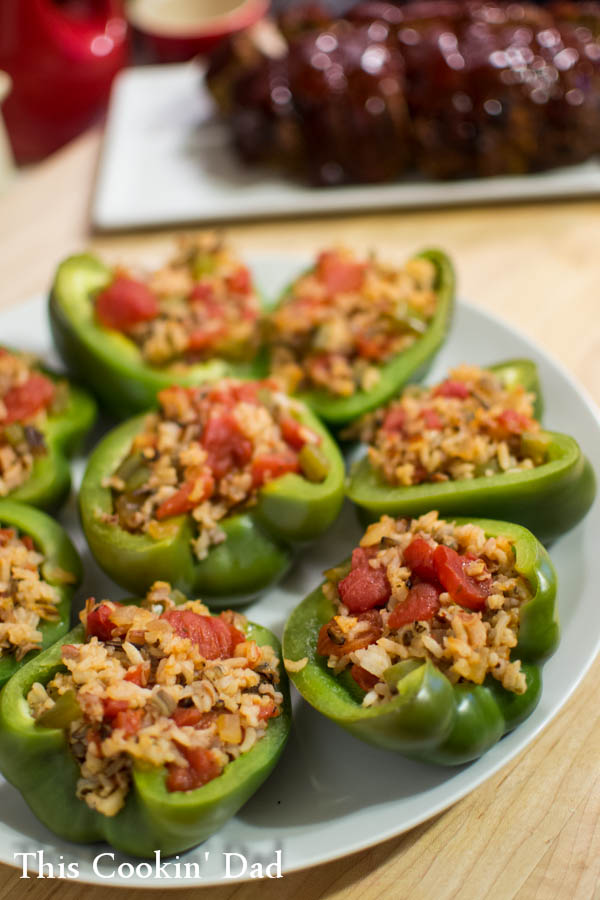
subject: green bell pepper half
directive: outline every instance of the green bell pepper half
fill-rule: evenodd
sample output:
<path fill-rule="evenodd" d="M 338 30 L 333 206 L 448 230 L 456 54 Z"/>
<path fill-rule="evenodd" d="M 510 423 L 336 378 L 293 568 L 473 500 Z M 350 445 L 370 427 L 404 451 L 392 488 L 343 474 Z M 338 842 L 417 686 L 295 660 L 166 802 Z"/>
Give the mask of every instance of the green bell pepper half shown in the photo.
<path fill-rule="evenodd" d="M 69 629 L 72 597 L 82 578 L 82 567 L 80 559 L 68 535 L 60 525 L 44 513 L 30 506 L 10 500 L 0 500 L 0 528 L 15 528 L 21 537 L 26 534 L 33 540 L 35 549 L 45 556 L 45 560 L 41 567 L 41 574 L 44 580 L 56 588 L 61 599 L 57 607 L 58 619 L 54 621 L 40 621 L 39 630 L 42 635 L 42 650 L 46 649 L 62 637 Z M 0 656 L 0 686 L 4 685 L 12 675 L 28 661 L 39 654 L 40 650 L 32 650 L 18 663 L 14 654 L 3 652 Z M 73 574 L 74 582 L 66 585 L 58 576 L 57 568 Z"/>
<path fill-rule="evenodd" d="M 392 486 L 385 481 L 365 456 L 352 467 L 346 494 L 359 508 L 361 521 L 375 521 L 384 513 L 397 517 L 416 517 L 433 508 L 446 518 L 455 514 L 504 518 L 527 527 L 544 543 L 548 543 L 577 524 L 585 515 L 594 501 L 596 490 L 596 479 L 590 462 L 582 453 L 574 438 L 557 432 L 543 431 L 538 435 L 546 445 L 546 462 L 532 469 L 462 480 L 404 486 Z M 542 412 L 542 399 L 536 365 L 530 360 L 513 360 L 488 367 L 508 385 L 519 383 L 536 395 L 535 416 L 539 418 Z"/>
<path fill-rule="evenodd" d="M 442 345 L 451 324 L 454 305 L 455 277 L 451 261 L 442 251 L 431 249 L 417 254 L 417 258 L 429 259 L 435 266 L 437 271 L 435 288 L 438 298 L 436 311 L 424 334 L 405 350 L 380 366 L 380 376 L 376 385 L 368 391 L 360 390 L 348 397 L 340 397 L 322 390 L 301 391 L 297 397 L 304 402 L 322 419 L 333 427 L 340 427 L 388 401 L 393 396 L 409 381 L 416 381 L 425 376 L 435 355 Z M 288 287 L 279 302 L 284 304 L 292 289 Z"/>
<path fill-rule="evenodd" d="M 48 415 L 39 428 L 44 437 L 47 452 L 35 459 L 30 477 L 21 485 L 9 493 L 10 499 L 51 511 L 55 510 L 61 506 L 70 491 L 71 479 L 68 457 L 74 454 L 95 422 L 97 411 L 96 403 L 86 391 L 75 385 L 69 383 L 67 404 L 65 409 L 56 415 Z M 66 381 L 66 377 L 58 374 L 41 365 L 33 365 L 34 369 L 39 371 L 54 382 Z M 11 354 L 20 355 L 14 348 L 5 347 Z"/>
<path fill-rule="evenodd" d="M 283 642 L 284 657 L 293 661 L 308 657 L 306 667 L 289 676 L 304 699 L 320 712 L 359 738 L 377 746 L 421 760 L 444 765 L 457 765 L 476 759 L 533 712 L 541 695 L 541 676 L 538 663 L 556 649 L 559 633 L 555 607 L 556 575 L 548 553 L 531 533 L 519 525 L 483 519 L 456 519 L 457 524 L 472 522 L 482 528 L 488 536 L 506 535 L 515 542 L 515 567 L 528 581 L 534 593 L 532 599 L 522 606 L 518 645 L 513 652 L 513 658 L 522 660 L 528 688 L 521 696 L 505 690 L 499 682 L 489 676 L 481 686 L 466 682 L 454 684 L 430 661 L 406 661 L 390 668 L 398 673 L 397 696 L 389 702 L 373 707 L 362 707 L 364 693 L 347 672 L 337 677 L 327 666 L 327 659 L 316 652 L 319 629 L 336 614 L 335 604 L 326 598 L 321 585 L 294 610 L 285 627 Z"/>
<path fill-rule="evenodd" d="M 105 409 L 120 419 L 136 414 L 154 405 L 159 391 L 174 384 L 189 386 L 223 377 L 260 378 L 266 375 L 266 358 L 260 351 L 252 362 L 232 362 L 218 358 L 191 365 L 178 363 L 163 367 L 154 367 L 145 362 L 135 342 L 121 332 L 103 327 L 95 318 L 94 296 L 112 282 L 112 270 L 94 255 L 82 254 L 67 258 L 58 268 L 49 296 L 49 314 L 52 333 L 57 349 L 68 368 L 96 394 Z"/>
<path fill-rule="evenodd" d="M 265 734 L 253 748 L 228 764 L 221 775 L 199 788 L 184 792 L 167 792 L 164 769 L 135 763 L 131 788 L 124 807 L 113 817 L 103 816 L 75 796 L 80 769 L 69 751 L 65 730 L 37 725 L 30 712 L 26 697 L 34 681 L 46 684 L 61 668 L 61 648 L 64 643 L 81 643 L 85 638 L 84 626 L 79 626 L 23 667 L 8 684 L 0 697 L 0 769 L 5 778 L 18 789 L 31 809 L 44 825 L 64 839 L 80 843 L 91 843 L 104 840 L 118 850 L 138 857 L 154 857 L 155 851 L 170 855 L 182 852 L 204 841 L 237 812 L 270 774 L 283 750 L 290 730 L 291 714 L 286 674 L 283 670 L 278 688 L 285 696 L 280 716 L 270 720 Z M 246 636 L 260 645 L 270 644 L 279 653 L 279 642 L 269 630 L 248 622 Z"/>
<path fill-rule="evenodd" d="M 165 535 L 157 540 L 147 534 L 134 534 L 102 520 L 102 516 L 114 512 L 111 489 L 103 486 L 104 479 L 111 475 L 128 453 L 134 436 L 144 428 L 145 416 L 140 416 L 123 423 L 107 435 L 92 453 L 81 486 L 79 499 L 82 524 L 90 548 L 98 563 L 114 581 L 137 594 L 144 594 L 155 580 L 167 581 L 185 593 L 198 593 L 216 606 L 242 603 L 268 588 L 285 574 L 293 560 L 293 545 L 307 543 L 322 534 L 337 518 L 343 501 L 344 489 L 344 462 L 337 446 L 323 425 L 308 409 L 303 407 L 297 418 L 321 437 L 320 447 L 329 463 L 329 472 L 322 482 L 314 483 L 294 473 L 289 473 L 266 484 L 258 493 L 257 503 L 246 510 L 223 520 L 220 525 L 226 535 L 226 540 L 209 550 L 208 556 L 200 562 L 194 555 L 191 544 L 195 528 L 191 515 L 178 516 L 161 522 Z"/>

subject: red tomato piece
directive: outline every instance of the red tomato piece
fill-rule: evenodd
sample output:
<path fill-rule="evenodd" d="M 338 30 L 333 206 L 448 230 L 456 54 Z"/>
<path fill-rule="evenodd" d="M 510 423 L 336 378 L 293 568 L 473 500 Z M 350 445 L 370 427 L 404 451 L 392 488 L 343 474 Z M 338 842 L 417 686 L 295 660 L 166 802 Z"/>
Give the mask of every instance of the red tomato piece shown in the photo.
<path fill-rule="evenodd" d="M 449 398 L 466 399 L 470 394 L 469 388 L 464 382 L 457 380 L 447 379 L 435 388 L 433 392 L 433 396 L 440 396 Z"/>
<path fill-rule="evenodd" d="M 278 711 L 273 700 L 269 700 L 267 704 L 261 706 L 259 710 L 258 717 L 259 720 L 265 720 L 269 719 L 278 715 Z"/>
<path fill-rule="evenodd" d="M 159 312 L 159 305 L 156 297 L 145 283 L 123 276 L 117 276 L 109 286 L 99 293 L 96 299 L 96 315 L 101 324 L 108 328 L 126 332 L 139 323 L 155 318 Z"/>
<path fill-rule="evenodd" d="M 434 548 L 423 538 L 416 536 L 406 548 L 404 552 L 404 563 L 411 571 L 415 575 L 427 581 L 432 582 L 437 581 L 437 573 L 434 564 Z"/>
<path fill-rule="evenodd" d="M 192 351 L 201 351 L 210 347 L 219 338 L 224 334 L 224 328 L 220 327 L 215 329 L 201 328 L 196 329 L 189 334 L 187 348 Z"/>
<path fill-rule="evenodd" d="M 199 304 L 212 310 L 214 309 L 217 314 L 221 313 L 221 308 L 216 301 L 214 287 L 210 281 L 203 280 L 195 283 L 189 296 L 190 302 Z"/>
<path fill-rule="evenodd" d="M 422 417 L 427 428 L 434 430 L 441 430 L 443 426 L 443 422 L 437 412 L 433 409 L 429 408 L 425 408 L 422 412 Z"/>
<path fill-rule="evenodd" d="M 25 421 L 49 406 L 55 396 L 55 387 L 52 381 L 39 373 L 32 373 L 25 383 L 10 388 L 1 399 L 7 412 L 2 419 L 3 423 L 8 424 L 19 421 Z"/>
<path fill-rule="evenodd" d="M 500 413 L 497 420 L 501 427 L 511 434 L 520 434 L 531 429 L 533 424 L 533 420 L 527 416 L 512 409 L 508 409 Z"/>
<path fill-rule="evenodd" d="M 197 645 L 201 653 L 206 659 L 229 658 L 233 656 L 235 646 L 245 640 L 244 635 L 237 629 L 220 618 L 199 615 L 190 610 L 172 609 L 163 613 L 161 617 L 169 622 L 178 636 L 189 639 Z"/>
<path fill-rule="evenodd" d="M 361 613 L 374 608 L 385 606 L 391 594 L 391 587 L 387 578 L 387 574 L 383 568 L 373 569 L 368 563 L 368 555 L 364 548 L 356 548 L 352 555 L 352 567 L 350 573 L 338 583 L 338 592 L 341 600 L 351 613 Z"/>
<path fill-rule="evenodd" d="M 15 530 L 10 528 L 0 528 L 0 546 L 4 546 L 12 540 L 16 535 Z M 25 542 L 25 536 L 21 539 Z"/>
<path fill-rule="evenodd" d="M 186 791 L 198 788 L 209 782 L 220 774 L 220 768 L 209 751 L 202 748 L 193 748 L 179 747 L 188 762 L 188 766 L 169 765 L 166 786 L 168 791 Z"/>
<path fill-rule="evenodd" d="M 201 722 L 206 714 L 194 706 L 189 707 L 177 707 L 171 717 L 178 727 L 195 726 Z"/>
<path fill-rule="evenodd" d="M 184 483 L 178 491 L 168 498 L 156 509 L 155 514 L 156 519 L 160 521 L 175 516 L 182 515 L 188 512 L 204 500 L 209 498 L 214 491 L 214 480 L 209 473 L 205 473 L 203 477 L 202 491 L 197 490 L 197 485 L 198 479 L 194 479 Z"/>
<path fill-rule="evenodd" d="M 362 690 L 366 692 L 370 691 L 380 679 L 357 664 L 353 664 L 350 670 L 350 675 Z"/>
<path fill-rule="evenodd" d="M 325 251 L 319 255 L 316 270 L 318 279 L 324 283 L 329 293 L 333 294 L 343 292 L 359 291 L 363 284 L 365 264 L 346 260 L 334 251 Z"/>
<path fill-rule="evenodd" d="M 104 712 L 104 718 L 110 720 L 115 719 L 118 714 L 126 711 L 130 708 L 128 702 L 124 700 L 117 700 L 110 698 L 103 698 L 102 701 Z"/>
<path fill-rule="evenodd" d="M 142 709 L 130 709 L 125 711 L 119 711 L 114 718 L 112 724 L 114 729 L 123 729 L 126 737 L 134 735 L 139 731 L 144 714 Z"/>
<path fill-rule="evenodd" d="M 440 589 L 434 585 L 422 582 L 411 588 L 405 601 L 395 606 L 389 617 L 388 622 L 390 629 L 397 629 L 416 621 L 427 621 L 433 618 L 440 607 L 439 597 Z"/>
<path fill-rule="evenodd" d="M 33 540 L 29 535 L 22 535 L 21 540 L 24 545 L 29 551 L 33 551 L 35 548 Z"/>
<path fill-rule="evenodd" d="M 406 415 L 404 410 L 400 407 L 396 407 L 389 410 L 386 415 L 381 428 L 386 432 L 391 433 L 399 433 L 403 432 L 406 421 Z"/>
<path fill-rule="evenodd" d="M 440 544 L 434 552 L 434 563 L 438 579 L 455 603 L 474 611 L 479 611 L 484 609 L 490 590 L 490 581 L 480 582 L 465 572 L 465 567 L 473 560 L 462 556 L 453 549 Z"/>
<path fill-rule="evenodd" d="M 248 268 L 244 266 L 241 266 L 226 278 L 226 284 L 229 290 L 235 293 L 244 294 L 250 293 L 252 287 L 251 276 Z"/>
<path fill-rule="evenodd" d="M 216 478 L 222 478 L 232 469 L 237 467 L 241 468 L 248 463 L 252 455 L 252 443 L 242 434 L 236 421 L 231 413 L 226 412 L 220 415 L 214 415 L 209 418 L 202 437 L 202 445 L 207 450 L 208 458 L 208 464 Z"/>
<path fill-rule="evenodd" d="M 106 604 L 100 604 L 91 610 L 87 615 L 86 628 L 87 637 L 96 636 L 99 640 L 104 641 L 110 640 L 115 626 L 111 619 L 113 609 Z"/>
<path fill-rule="evenodd" d="M 382 359 L 388 353 L 390 342 L 390 338 L 385 335 L 376 335 L 369 337 L 360 333 L 356 335 L 356 346 L 358 355 L 366 359 L 374 361 Z"/>
<path fill-rule="evenodd" d="M 259 487 L 288 473 L 296 473 L 300 471 L 299 463 L 295 454 L 290 453 L 285 455 L 282 453 L 267 453 L 255 458 L 252 463 L 252 478 L 254 487 Z"/>
<path fill-rule="evenodd" d="M 241 382 L 233 386 L 233 393 L 236 403 L 241 402 L 253 404 L 258 404 L 259 402 L 257 397 L 258 391 L 261 387 L 270 388 L 271 386 L 265 382 Z"/>
<path fill-rule="evenodd" d="M 142 663 L 140 663 L 125 674 L 124 679 L 139 686 L 145 686 L 146 682 L 146 672 Z"/>
<path fill-rule="evenodd" d="M 300 450 L 307 442 L 307 439 L 314 443 L 320 443 L 320 439 L 316 433 L 311 429 L 303 425 L 297 420 L 291 416 L 283 416 L 279 423 L 283 438 L 287 444 L 296 450 Z"/>

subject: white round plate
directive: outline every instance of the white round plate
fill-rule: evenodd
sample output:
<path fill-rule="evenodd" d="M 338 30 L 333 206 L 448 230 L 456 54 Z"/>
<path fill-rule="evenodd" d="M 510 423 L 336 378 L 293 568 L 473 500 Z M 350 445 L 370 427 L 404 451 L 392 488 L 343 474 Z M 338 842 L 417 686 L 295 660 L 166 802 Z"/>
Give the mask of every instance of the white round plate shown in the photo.
<path fill-rule="evenodd" d="M 105 845 L 76 845 L 59 840 L 37 821 L 15 789 L 0 781 L 0 861 L 21 866 L 17 854 L 43 852 L 43 863 L 53 863 L 55 875 L 60 875 L 59 864 L 77 863 L 79 880 L 114 886 L 174 887 L 221 884 L 227 875 L 225 853 L 232 853 L 230 875 L 242 879 L 258 872 L 255 863 L 272 864 L 279 849 L 283 874 L 337 858 L 399 834 L 432 817 L 473 790 L 530 743 L 569 698 L 593 660 L 600 644 L 600 605 L 597 598 L 600 568 L 596 537 L 600 531 L 600 508 L 597 503 L 582 524 L 554 544 L 550 551 L 560 577 L 559 606 L 562 629 L 561 646 L 544 667 L 542 700 L 532 716 L 479 760 L 469 765 L 448 769 L 414 762 L 358 741 L 313 710 L 294 694 L 294 729 L 281 761 L 270 778 L 232 821 L 203 845 L 181 856 L 180 879 L 171 863 L 159 878 L 146 867 L 137 873 L 134 868 L 140 861 L 115 854 Z M 436 360 L 430 379 L 441 378 L 448 368 L 463 361 L 485 364 L 515 357 L 528 357 L 538 362 L 546 406 L 544 421 L 550 428 L 574 434 L 591 460 L 600 460 L 600 421 L 593 405 L 569 375 L 539 347 L 505 323 L 468 304 L 459 304 L 450 338 Z M 302 557 L 282 584 L 245 610 L 249 617 L 281 634 L 287 615 L 321 579 L 321 571 L 346 556 L 360 533 L 349 505 L 330 534 Z M 2 342 L 39 353 L 48 361 L 56 363 L 46 322 L 45 301 L 40 296 L 0 314 Z M 79 600 L 88 595 L 118 599 L 123 593 L 100 572 L 90 557 L 77 523 L 74 497 L 61 515 L 84 557 L 87 578 Z M 274 258 L 256 260 L 253 269 L 267 296 L 272 296 L 303 266 L 300 260 Z M 131 863 L 118 874 L 117 866 L 125 861 Z M 182 865 L 187 862 L 199 865 L 186 871 Z M 75 469 L 79 476 L 84 465 L 79 460 Z M 243 875 L 241 855 L 248 861 Z"/>

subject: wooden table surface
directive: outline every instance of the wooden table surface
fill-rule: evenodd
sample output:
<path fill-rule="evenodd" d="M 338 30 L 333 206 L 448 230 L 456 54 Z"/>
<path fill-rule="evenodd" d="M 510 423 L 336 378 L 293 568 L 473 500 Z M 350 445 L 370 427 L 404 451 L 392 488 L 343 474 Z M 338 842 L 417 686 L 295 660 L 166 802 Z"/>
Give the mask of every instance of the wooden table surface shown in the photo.
<path fill-rule="evenodd" d="M 233 881 L 204 891 L 215 900 L 287 898 L 357 900 L 424 898 L 472 900 L 600 898 L 600 663 L 598 659 L 572 699 L 539 738 L 499 773 L 445 813 L 402 836 L 350 857 L 272 881 L 242 884 Z M 227 229 L 241 252 L 311 251 L 333 241 L 403 256 L 425 245 L 442 245 L 456 260 L 461 294 L 517 325 L 563 362 L 600 402 L 600 201 L 394 213 L 234 225 Z M 88 225 L 88 210 L 99 145 L 99 134 L 91 131 L 48 161 L 22 175 L 0 201 L 0 306 L 16 303 L 47 287 L 56 263 L 67 254 L 89 246 L 114 258 L 151 258 L 168 249 L 173 230 L 117 235 L 92 235 Z M 20 880 L 17 871 L 0 865 L 0 900 L 10 895 L 37 900 L 75 900 L 84 889 L 77 881 Z M 87 900 L 104 900 L 114 888 L 85 887 Z M 123 889 L 120 898 L 150 896 L 151 892 Z M 201 896 L 196 889 L 183 889 L 176 897 Z"/>

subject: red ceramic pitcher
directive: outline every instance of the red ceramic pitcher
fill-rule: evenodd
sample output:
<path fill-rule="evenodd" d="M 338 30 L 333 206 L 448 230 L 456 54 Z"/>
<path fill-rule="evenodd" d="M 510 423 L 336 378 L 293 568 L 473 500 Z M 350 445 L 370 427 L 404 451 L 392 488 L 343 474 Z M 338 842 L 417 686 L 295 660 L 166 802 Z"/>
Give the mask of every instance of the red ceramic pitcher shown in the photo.
<path fill-rule="evenodd" d="M 0 0 L 0 68 L 12 75 L 13 89 L 2 109 L 17 162 L 29 162 L 42 158 L 68 141 L 88 125 L 107 102 L 111 83 L 115 73 L 126 63 L 128 54 L 127 24 L 123 14 L 123 0 Z"/>

